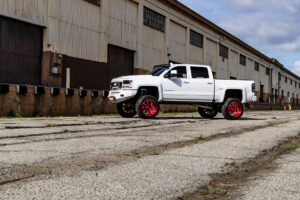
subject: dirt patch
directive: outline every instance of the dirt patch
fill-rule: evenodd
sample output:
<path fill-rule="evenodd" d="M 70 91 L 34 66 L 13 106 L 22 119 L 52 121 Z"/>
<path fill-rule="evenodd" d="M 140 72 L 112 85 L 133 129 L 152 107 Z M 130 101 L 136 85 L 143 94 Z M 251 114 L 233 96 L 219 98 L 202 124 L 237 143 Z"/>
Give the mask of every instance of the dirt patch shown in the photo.
<path fill-rule="evenodd" d="M 191 194 L 187 194 L 177 199 L 186 200 L 219 199 L 233 199 L 237 197 L 233 195 L 233 191 L 239 187 L 245 185 L 250 177 L 258 173 L 263 172 L 269 172 L 274 171 L 278 166 L 272 162 L 277 159 L 281 156 L 289 153 L 295 150 L 300 147 L 300 136 L 295 136 L 281 142 L 281 143 L 269 150 L 264 151 L 259 155 L 255 158 L 237 167 L 234 163 L 228 164 L 234 169 L 226 174 L 211 174 L 212 180 L 209 184 L 199 188 L 195 193 Z"/>

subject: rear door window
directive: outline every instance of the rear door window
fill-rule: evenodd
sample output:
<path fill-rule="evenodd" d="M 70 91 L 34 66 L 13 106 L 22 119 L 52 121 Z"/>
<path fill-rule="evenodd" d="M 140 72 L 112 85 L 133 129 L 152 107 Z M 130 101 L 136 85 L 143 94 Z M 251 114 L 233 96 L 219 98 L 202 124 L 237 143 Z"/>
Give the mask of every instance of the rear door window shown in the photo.
<path fill-rule="evenodd" d="M 205 78 L 209 78 L 208 69 L 204 67 L 191 67 L 191 72 L 192 78 L 198 79 Z"/>

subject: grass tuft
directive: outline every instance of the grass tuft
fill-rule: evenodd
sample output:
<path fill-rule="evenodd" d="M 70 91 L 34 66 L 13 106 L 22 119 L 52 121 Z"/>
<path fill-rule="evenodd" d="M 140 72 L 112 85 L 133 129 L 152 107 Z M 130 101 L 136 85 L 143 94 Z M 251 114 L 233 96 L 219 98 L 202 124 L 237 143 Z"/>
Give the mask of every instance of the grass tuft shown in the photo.
<path fill-rule="evenodd" d="M 58 125 L 54 123 L 50 123 L 45 126 L 47 127 L 57 127 Z"/>
<path fill-rule="evenodd" d="M 209 140 L 209 139 L 205 137 L 201 134 L 197 139 L 201 141 L 205 141 Z"/>
<path fill-rule="evenodd" d="M 270 127 L 276 126 L 277 124 L 273 122 L 269 122 L 268 125 Z"/>
<path fill-rule="evenodd" d="M 10 118 L 22 118 L 23 117 L 21 113 L 19 111 L 15 110 L 11 110 L 8 114 L 7 117 Z"/>
<path fill-rule="evenodd" d="M 286 151 L 291 152 L 291 151 L 295 151 L 295 150 L 300 148 L 300 144 L 296 144 L 298 145 L 294 145 L 290 147 L 286 148 Z"/>

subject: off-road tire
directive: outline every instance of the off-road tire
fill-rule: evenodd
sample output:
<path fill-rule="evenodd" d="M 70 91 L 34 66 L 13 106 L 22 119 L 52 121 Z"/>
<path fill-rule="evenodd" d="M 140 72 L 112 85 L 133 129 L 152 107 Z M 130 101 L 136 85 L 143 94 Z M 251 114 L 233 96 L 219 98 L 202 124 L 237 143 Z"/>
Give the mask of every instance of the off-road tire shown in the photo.
<path fill-rule="evenodd" d="M 229 120 L 237 120 L 241 118 L 243 114 L 244 111 L 243 104 L 242 104 L 240 99 L 232 98 L 230 98 L 226 100 L 221 109 L 224 117 Z"/>
<path fill-rule="evenodd" d="M 201 117 L 202 116 L 203 118 L 210 119 L 211 119 L 215 117 L 218 113 L 219 112 L 215 109 L 207 109 L 200 107 L 198 107 L 198 111 Z"/>
<path fill-rule="evenodd" d="M 154 97 L 149 95 L 147 95 L 139 98 L 136 103 L 135 108 L 136 112 L 140 118 L 147 119 L 152 119 L 156 117 L 158 115 L 160 107 L 159 104 L 158 100 Z"/>
<path fill-rule="evenodd" d="M 116 107 L 117 107 L 117 110 L 120 115 L 121 116 L 125 118 L 130 118 L 135 116 L 136 115 L 135 106 L 135 102 L 127 101 L 119 103 L 118 103 Z"/>

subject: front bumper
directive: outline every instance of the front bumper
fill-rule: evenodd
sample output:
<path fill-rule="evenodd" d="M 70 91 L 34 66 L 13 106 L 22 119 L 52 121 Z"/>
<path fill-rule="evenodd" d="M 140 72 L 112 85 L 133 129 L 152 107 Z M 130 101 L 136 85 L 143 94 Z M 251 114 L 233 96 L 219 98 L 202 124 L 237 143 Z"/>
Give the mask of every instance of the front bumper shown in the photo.
<path fill-rule="evenodd" d="M 119 103 L 130 99 L 136 96 L 137 92 L 137 90 L 132 89 L 130 90 L 111 90 L 108 95 L 107 100 L 112 103 Z"/>

